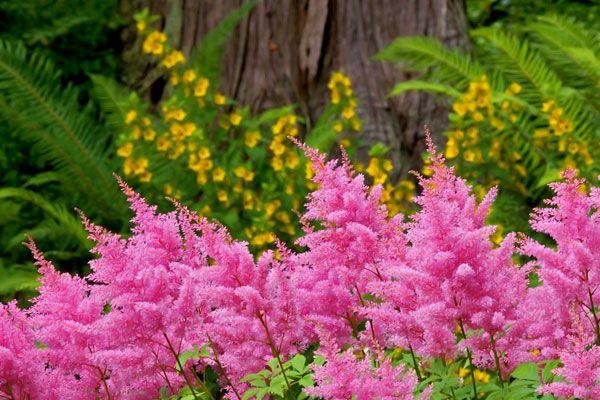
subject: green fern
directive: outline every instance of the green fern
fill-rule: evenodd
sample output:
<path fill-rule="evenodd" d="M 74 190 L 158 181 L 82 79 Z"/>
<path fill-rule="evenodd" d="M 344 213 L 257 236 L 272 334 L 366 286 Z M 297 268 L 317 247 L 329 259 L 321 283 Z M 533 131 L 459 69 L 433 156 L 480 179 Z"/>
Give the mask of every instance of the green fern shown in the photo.
<path fill-rule="evenodd" d="M 13 297 L 15 293 L 23 291 L 32 292 L 36 290 L 39 284 L 38 279 L 39 275 L 33 265 L 22 265 L 18 264 L 6 265 L 1 258 L 0 261 L 0 299 L 8 299 Z"/>
<path fill-rule="evenodd" d="M 246 15 L 251 11 L 256 3 L 256 0 L 247 0 L 240 7 L 232 11 L 209 32 L 204 36 L 193 56 L 193 62 L 211 82 L 218 82 L 221 72 L 222 59 L 229 39 L 229 35 Z"/>
<path fill-rule="evenodd" d="M 86 232 L 83 228 L 81 221 L 63 205 L 58 203 L 49 201 L 42 196 L 32 191 L 21 188 L 0 188 L 0 200 L 5 199 L 14 199 L 30 203 L 42 209 L 49 218 L 44 220 L 34 227 L 26 230 L 9 240 L 6 246 L 8 249 L 13 248 L 24 240 L 26 234 L 36 239 L 40 239 L 53 240 L 60 244 L 60 248 L 65 249 L 90 249 L 90 244 Z"/>
<path fill-rule="evenodd" d="M 12 127 L 13 133 L 29 138 L 43 157 L 54 165 L 56 172 L 60 174 L 62 183 L 71 189 L 86 201 L 85 205 L 92 207 L 109 220 L 114 220 L 123 215 L 118 188 L 111 176 L 112 170 L 108 163 L 108 132 L 100 127 L 94 118 L 90 108 L 81 109 L 78 103 L 79 92 L 73 87 L 62 87 L 59 77 L 59 73 L 45 56 L 38 51 L 28 52 L 23 44 L 0 41 L 0 116 Z"/>
<path fill-rule="evenodd" d="M 403 93 L 409 91 L 420 91 L 433 93 L 438 94 L 442 94 L 452 98 L 457 98 L 461 96 L 461 92 L 449 85 L 439 83 L 431 82 L 416 79 L 408 81 L 402 82 L 395 85 L 390 94 L 391 96 L 395 96 Z"/>
<path fill-rule="evenodd" d="M 93 84 L 92 95 L 99 105 L 108 124 L 109 128 L 117 129 L 119 130 L 123 128 L 126 114 L 129 109 L 127 102 L 129 92 L 117 82 L 110 78 L 99 75 L 90 75 Z"/>
<path fill-rule="evenodd" d="M 476 79 L 486 72 L 484 68 L 470 56 L 459 51 L 446 48 L 437 38 L 415 36 L 411 37 L 400 37 L 376 55 L 376 59 L 384 61 L 401 62 L 406 69 L 426 72 L 429 68 L 434 69 L 430 75 L 438 82 L 449 85 L 464 86 L 470 81 Z"/>

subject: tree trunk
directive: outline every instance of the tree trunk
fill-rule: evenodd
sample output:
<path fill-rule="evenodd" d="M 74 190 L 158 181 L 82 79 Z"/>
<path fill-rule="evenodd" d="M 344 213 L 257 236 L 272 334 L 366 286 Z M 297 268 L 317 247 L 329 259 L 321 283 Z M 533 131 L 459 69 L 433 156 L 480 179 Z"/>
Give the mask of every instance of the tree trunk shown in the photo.
<path fill-rule="evenodd" d="M 332 71 L 341 70 L 350 76 L 359 102 L 358 113 L 363 123 L 362 138 L 368 146 L 380 141 L 391 147 L 393 160 L 404 172 L 419 167 L 424 135 L 424 125 L 428 124 L 433 132 L 439 135 L 443 129 L 446 118 L 445 106 L 436 105 L 432 96 L 413 92 L 393 99 L 387 96 L 395 83 L 410 77 L 393 65 L 372 60 L 374 55 L 399 35 L 433 35 L 453 46 L 464 46 L 466 42 L 466 25 L 463 0 L 261 0 L 232 34 L 223 63 L 222 88 L 227 95 L 250 107 L 255 111 L 291 103 L 297 104 L 306 121 L 315 121 L 328 98 L 327 83 Z M 229 12 L 240 5 L 243 0 L 149 0 L 152 12 L 165 16 L 183 51 L 189 53 L 195 44 Z"/>

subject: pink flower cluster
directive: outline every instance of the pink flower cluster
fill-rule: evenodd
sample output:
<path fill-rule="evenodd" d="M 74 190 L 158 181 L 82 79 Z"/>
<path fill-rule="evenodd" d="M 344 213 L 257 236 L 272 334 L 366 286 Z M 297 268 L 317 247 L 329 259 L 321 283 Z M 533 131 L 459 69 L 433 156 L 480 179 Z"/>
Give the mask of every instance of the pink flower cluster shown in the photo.
<path fill-rule="evenodd" d="M 556 241 L 556 247 L 508 234 L 499 247 L 490 240 L 495 228 L 484 223 L 497 191 L 493 188 L 479 204 L 469 185 L 449 168 L 430 142 L 434 175 L 419 178 L 422 191 L 416 201 L 421 210 L 406 220 L 401 215 L 391 218 L 380 201 L 381 187 L 368 188 L 362 175 L 355 174 L 347 160 L 327 162 L 324 156 L 304 146 L 319 188 L 310 195 L 302 220 L 305 233 L 296 243 L 305 249 L 297 253 L 279 243 L 277 252 L 266 252 L 255 260 L 246 243 L 233 240 L 224 227 L 201 218 L 177 203 L 175 211 L 162 214 L 122 183 L 134 214 L 132 236 L 126 239 L 82 219 L 95 245 L 90 275 L 84 278 L 59 273 L 30 242 L 41 276 L 40 293 L 28 310 L 19 310 L 13 303 L 0 307 L 0 399 L 157 399 L 162 388 L 170 395 L 185 385 L 198 386 L 197 376 L 208 366 L 218 373 L 229 398 L 241 398 L 247 386 L 239 381 L 247 374 L 264 369 L 270 359 L 284 360 L 318 342 L 326 364 L 314 367 L 316 386 L 306 393 L 328 399 L 408 399 L 416 395 L 418 380 L 413 371 L 394 366 L 384 355 L 384 348 L 402 347 L 422 357 L 469 357 L 478 367 L 496 370 L 504 380 L 519 363 L 561 356 L 564 365 L 557 371 L 566 381 L 545 386 L 539 390 L 564 397 L 599 398 L 600 291 L 600 189 L 594 188 L 588 196 L 581 189 L 585 183 L 567 171 L 566 182 L 553 184 L 556 196 L 532 215 L 532 227 Z M 201 356 L 178 365 L 181 354 L 196 347 Z M 538 272 L 543 286 L 528 288 L 528 273 Z M 519 253 L 532 259 L 524 266 L 517 265 L 514 260 Z"/>

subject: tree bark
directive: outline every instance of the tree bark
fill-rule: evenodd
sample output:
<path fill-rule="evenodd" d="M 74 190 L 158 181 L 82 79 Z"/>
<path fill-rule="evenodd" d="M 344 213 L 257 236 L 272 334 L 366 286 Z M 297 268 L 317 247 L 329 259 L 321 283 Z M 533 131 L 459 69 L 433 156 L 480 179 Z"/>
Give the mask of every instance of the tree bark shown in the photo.
<path fill-rule="evenodd" d="M 393 98 L 387 97 L 395 83 L 412 77 L 393 65 L 373 60 L 375 54 L 401 35 L 432 35 L 451 45 L 463 47 L 467 42 L 465 13 L 463 0 L 261 0 L 231 35 L 223 64 L 222 89 L 229 96 L 256 111 L 292 103 L 297 104 L 306 121 L 315 121 L 328 99 L 327 84 L 331 72 L 341 70 L 350 76 L 359 102 L 358 113 L 363 123 L 362 137 L 367 147 L 377 142 L 383 142 L 392 148 L 391 155 L 394 162 L 403 172 L 420 167 L 420 155 L 423 149 L 424 125 L 428 125 L 436 136 L 442 132 L 446 118 L 445 107 L 436 103 L 431 95 L 412 93 Z M 243 0 L 149 0 L 153 12 L 164 16 L 181 49 L 187 53 L 229 12 L 240 5 Z"/>

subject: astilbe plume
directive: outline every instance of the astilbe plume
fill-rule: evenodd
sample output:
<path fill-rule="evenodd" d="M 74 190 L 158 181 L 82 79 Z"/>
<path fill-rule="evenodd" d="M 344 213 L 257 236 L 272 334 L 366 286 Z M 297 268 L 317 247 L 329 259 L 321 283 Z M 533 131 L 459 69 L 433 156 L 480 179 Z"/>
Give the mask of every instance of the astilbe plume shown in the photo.
<path fill-rule="evenodd" d="M 317 354 L 325 359 L 325 364 L 320 366 L 313 366 L 315 383 L 318 385 L 305 391 L 310 395 L 325 399 L 344 400 L 350 399 L 363 400 L 382 400 L 401 399 L 405 400 L 414 399 L 413 394 L 417 385 L 417 380 L 412 371 L 408 371 L 402 366 L 393 367 L 389 358 L 384 358 L 381 351 L 375 350 L 372 355 L 368 349 L 354 350 L 350 349 L 340 353 L 340 349 L 333 340 L 325 335 L 321 335 L 320 346 Z M 377 366 L 373 366 L 372 356 L 380 362 Z M 428 399 L 428 390 L 426 390 L 420 399 Z M 360 360 L 354 352 L 360 352 Z"/>
<path fill-rule="evenodd" d="M 236 383 L 247 374 L 264 369 L 268 361 L 274 357 L 284 361 L 290 356 L 308 347 L 310 337 L 307 324 L 300 316 L 297 309 L 298 300 L 288 274 L 275 259 L 272 251 L 265 252 L 256 263 L 246 243 L 233 241 L 224 228 L 203 222 L 194 226 L 203 233 L 194 237 L 187 244 L 200 250 L 210 261 L 210 267 L 203 269 L 199 274 L 198 296 L 203 306 L 209 308 L 208 319 L 203 329 L 212 352 L 217 352 L 213 364 L 218 371 L 227 374 L 227 384 L 233 392 L 229 392 L 229 397 L 237 396 L 247 385 Z"/>
<path fill-rule="evenodd" d="M 34 337 L 25 313 L 18 308 L 15 301 L 5 305 L 0 305 L 0 399 L 18 399 L 35 398 L 38 392 L 38 384 L 47 375 L 42 364 L 38 362 L 37 351 Z"/>
<path fill-rule="evenodd" d="M 309 158 L 315 173 L 313 180 L 319 187 L 308 196 L 307 210 L 302 219 L 305 235 L 297 241 L 298 245 L 307 247 L 307 251 L 284 258 L 284 263 L 292 272 L 298 297 L 303 299 L 299 306 L 301 314 L 327 332 L 336 342 L 345 343 L 352 340 L 352 333 L 356 338 L 358 325 L 361 321 L 360 309 L 370 281 L 380 279 L 379 265 L 401 258 L 405 243 L 398 237 L 401 215 L 388 220 L 386 207 L 380 204 L 381 186 L 375 186 L 370 192 L 363 175 L 355 175 L 345 155 L 342 162 L 334 161 L 325 162 L 324 156 L 309 148 L 303 147 Z"/>
<path fill-rule="evenodd" d="M 543 297 L 543 301 L 527 302 L 524 306 L 537 315 L 538 320 L 533 319 L 518 323 L 525 333 L 517 347 L 527 349 L 538 348 L 544 358 L 560 356 L 563 366 L 555 371 L 565 377 L 567 381 L 549 385 L 544 388 L 546 392 L 567 398 L 571 396 L 595 399 L 600 397 L 600 326 L 598 313 L 600 278 L 600 188 L 593 186 L 587 195 L 584 180 L 575 178 L 575 171 L 569 170 L 563 174 L 565 181 L 550 184 L 556 195 L 547 201 L 548 207 L 536 209 L 532 215 L 531 226 L 538 232 L 547 234 L 556 244 L 555 249 L 528 238 L 522 239 L 521 252 L 525 255 L 533 257 L 531 264 L 540 267 L 537 271 L 543 285 L 531 290 L 527 297 L 538 296 Z"/>
<path fill-rule="evenodd" d="M 548 207 L 536 209 L 532 215 L 531 224 L 534 230 L 548 235 L 556 243 L 556 247 L 552 248 L 528 238 L 523 240 L 521 246 L 522 254 L 533 257 L 532 265 L 539 266 L 538 273 L 543 285 L 539 290 L 547 291 L 554 301 L 555 325 L 551 330 L 544 332 L 549 342 L 541 345 L 560 347 L 572 330 L 573 313 L 579 314 L 586 328 L 595 338 L 596 345 L 600 345 L 600 326 L 597 313 L 600 302 L 600 229 L 600 188 L 592 188 L 589 196 L 583 191 L 584 179 L 575 179 L 575 171 L 569 170 L 563 174 L 567 181 L 554 183 L 549 186 L 557 193 L 553 198 L 547 201 Z"/>
<path fill-rule="evenodd" d="M 553 370 L 553 373 L 563 377 L 564 381 L 548 383 L 538 388 L 538 392 L 544 394 L 551 394 L 558 397 L 566 399 L 574 398 L 595 400 L 600 398 L 600 347 L 596 345 L 589 346 L 588 344 L 593 337 L 583 324 L 578 315 L 574 315 L 572 333 L 568 338 L 568 344 L 560 350 L 559 354 L 562 364 L 562 366 Z"/>
<path fill-rule="evenodd" d="M 382 333 L 386 345 L 409 347 L 424 356 L 453 357 L 457 351 L 466 346 L 475 351 L 475 362 L 487 368 L 494 368 L 494 349 L 499 359 L 503 358 L 503 351 L 507 346 L 504 336 L 506 330 L 516 319 L 515 308 L 525 295 L 527 282 L 524 271 L 520 271 L 512 260 L 514 236 L 509 234 L 498 248 L 494 248 L 490 238 L 496 228 L 484 224 L 497 190 L 492 189 L 478 206 L 470 186 L 455 174 L 453 168 L 447 167 L 442 156 L 438 154 L 428 134 L 428 146 L 432 162 L 433 174 L 430 178 L 419 176 L 422 193 L 414 201 L 422 207 L 404 227 L 406 231 L 407 249 L 402 263 L 388 265 L 384 272 L 386 279 L 382 282 L 371 283 L 370 290 L 383 302 L 374 306 L 370 313 L 376 324 L 384 329 Z M 456 331 L 466 331 L 470 330 L 479 332 L 457 346 Z M 505 366 L 508 360 L 500 360 Z"/>

